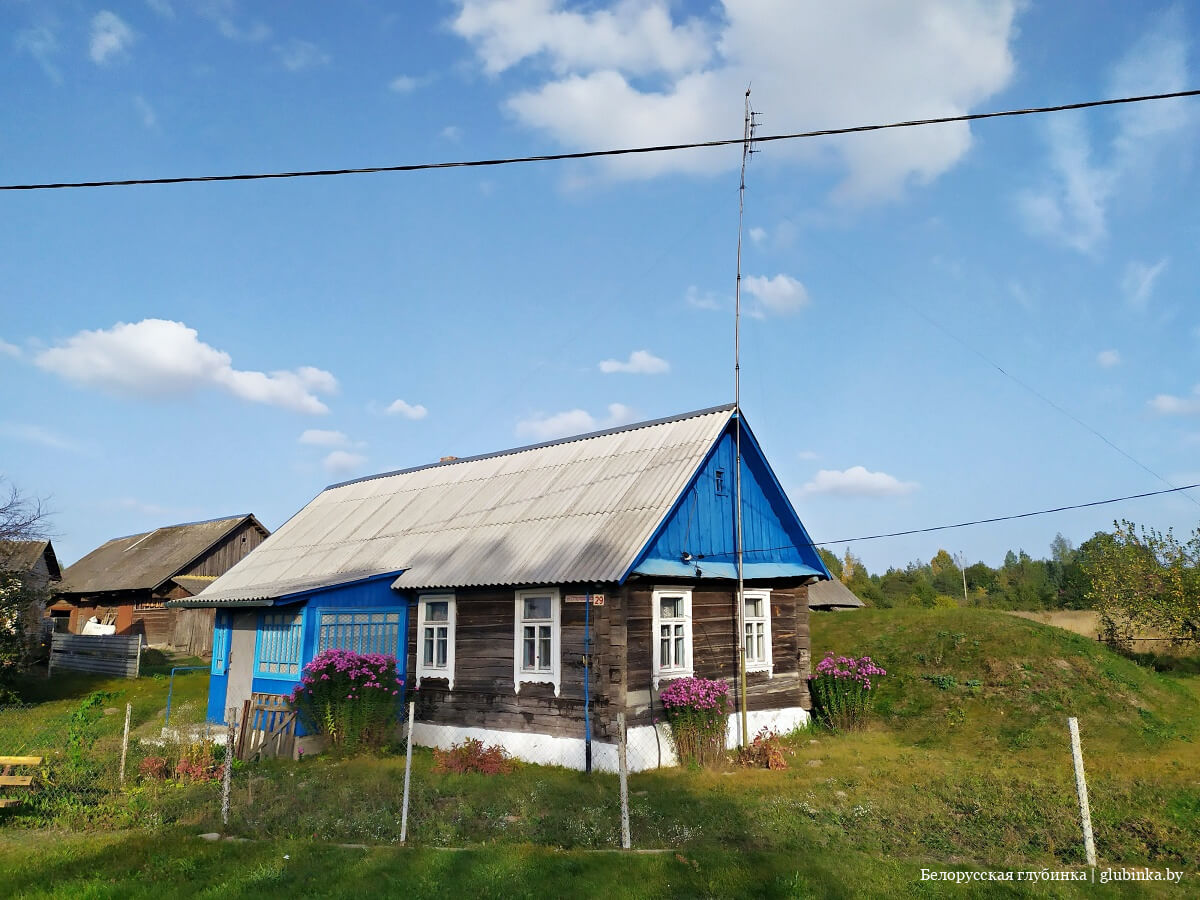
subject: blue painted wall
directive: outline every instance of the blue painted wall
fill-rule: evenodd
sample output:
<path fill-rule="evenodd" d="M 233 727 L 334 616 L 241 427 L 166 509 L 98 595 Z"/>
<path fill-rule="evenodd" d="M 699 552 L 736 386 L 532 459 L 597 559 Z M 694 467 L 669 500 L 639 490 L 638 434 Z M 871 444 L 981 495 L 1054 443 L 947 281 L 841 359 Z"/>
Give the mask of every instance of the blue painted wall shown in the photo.
<path fill-rule="evenodd" d="M 735 444 L 732 422 L 729 429 L 722 435 L 673 510 L 631 571 L 643 574 L 694 577 L 699 566 L 701 578 L 735 578 Z M 746 578 L 829 576 L 810 538 L 748 428 L 742 423 L 742 477 L 744 568 Z M 693 559 L 686 564 L 682 559 L 686 551 Z"/>
<path fill-rule="evenodd" d="M 407 671 L 406 658 L 410 602 L 407 597 L 391 589 L 390 585 L 399 573 L 388 574 L 340 586 L 289 596 L 273 607 L 263 607 L 257 611 L 258 616 L 285 611 L 297 611 L 303 614 L 303 633 L 300 670 L 316 656 L 319 633 L 321 611 L 387 608 L 399 608 L 400 614 L 398 646 L 393 651 L 397 659 L 397 668 L 401 675 Z M 207 719 L 218 724 L 224 720 L 228 676 L 211 675 Z M 300 680 L 300 675 L 267 677 L 255 675 L 252 680 L 252 692 L 287 695 Z M 234 660 L 233 665 L 257 665 L 258 641 L 256 641 L 255 660 Z"/>

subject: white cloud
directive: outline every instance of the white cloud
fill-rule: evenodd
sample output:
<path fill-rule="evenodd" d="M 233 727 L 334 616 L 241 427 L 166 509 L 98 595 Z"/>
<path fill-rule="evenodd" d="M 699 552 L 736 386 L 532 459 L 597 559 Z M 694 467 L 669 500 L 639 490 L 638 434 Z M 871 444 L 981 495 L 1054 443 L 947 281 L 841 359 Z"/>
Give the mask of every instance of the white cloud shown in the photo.
<path fill-rule="evenodd" d="M 0 356 L 7 356 L 13 358 L 22 358 L 22 353 L 21 348 L 0 338 Z"/>
<path fill-rule="evenodd" d="M 797 458 L 803 461 L 810 461 L 818 459 L 820 455 L 816 452 L 811 450 L 798 451 Z"/>
<path fill-rule="evenodd" d="M 38 425 L 6 422 L 0 424 L 0 434 L 13 439 L 48 447 L 54 449 L 77 452 L 81 449 L 76 442 L 61 436 L 50 430 Z"/>
<path fill-rule="evenodd" d="M 57 38 L 52 30 L 44 26 L 34 26 L 16 33 L 15 45 L 18 49 L 29 53 L 52 81 L 58 84 L 62 83 L 62 75 L 59 69 L 54 65 L 53 58 L 59 49 Z"/>
<path fill-rule="evenodd" d="M 1162 415 L 1193 415 L 1200 414 L 1200 383 L 1194 387 L 1192 395 L 1183 397 L 1166 394 L 1159 394 L 1150 401 L 1152 410 Z"/>
<path fill-rule="evenodd" d="M 723 305 L 712 292 L 707 292 L 702 294 L 697 287 L 693 285 L 688 287 L 685 295 L 685 299 L 688 305 L 694 308 L 708 310 L 716 310 L 721 309 Z"/>
<path fill-rule="evenodd" d="M 590 4 L 587 12 L 568 10 L 566 0 L 465 0 L 450 27 L 473 46 L 482 68 L 495 76 L 523 63 L 521 85 L 539 80 L 509 96 L 504 106 L 519 122 L 573 149 L 698 141 L 731 136 L 746 83 L 753 82 L 755 106 L 770 112 L 773 131 L 805 126 L 828 127 L 965 113 L 1008 85 L 1014 67 L 1009 47 L 1020 0 L 918 0 L 884 7 L 868 2 L 798 3 L 793 0 L 724 1 L 723 10 L 709 19 L 687 14 L 689 5 L 650 0 Z M 839 194 L 851 201 L 893 196 L 909 181 L 928 182 L 958 162 L 971 146 L 970 126 L 956 125 L 886 132 L 851 140 L 836 138 L 771 144 L 771 158 L 837 167 L 846 172 Z M 735 168 L 740 158 L 736 148 L 618 157 L 603 163 L 611 175 L 638 178 L 673 172 L 709 174 Z M 797 90 L 795 85 L 821 85 L 818 90 Z"/>
<path fill-rule="evenodd" d="M 854 466 L 842 471 L 820 469 L 814 478 L 803 486 L 802 493 L 807 495 L 818 494 L 877 497 L 905 495 L 915 490 L 920 486 L 914 482 L 904 482 L 889 474 L 882 472 L 872 472 L 862 466 Z"/>
<path fill-rule="evenodd" d="M 428 76 L 419 77 L 406 75 L 399 75 L 391 80 L 388 85 L 390 91 L 400 94 L 409 94 L 429 83 L 430 79 Z"/>
<path fill-rule="evenodd" d="M 1121 359 L 1119 351 L 1115 349 L 1102 350 L 1097 355 L 1096 360 L 1099 365 L 1104 368 L 1111 368 L 1121 364 Z"/>
<path fill-rule="evenodd" d="M 1108 235 L 1108 208 L 1113 198 L 1136 179 L 1149 175 L 1162 148 L 1195 123 L 1194 107 L 1179 100 L 1142 103 L 1115 110 L 1109 122 L 1115 123 L 1115 133 L 1101 153 L 1095 153 L 1087 122 L 1099 119 L 1068 112 L 1050 117 L 1045 126 L 1050 149 L 1050 175 L 1041 186 L 1018 194 L 1018 207 L 1030 231 L 1085 253 L 1092 253 Z M 1190 86 L 1185 35 L 1187 31 L 1178 5 L 1161 14 L 1114 68 L 1107 96 L 1127 96 L 1178 91 Z"/>
<path fill-rule="evenodd" d="M 239 25 L 236 19 L 238 12 L 236 0 L 201 0 L 197 8 L 198 13 L 215 24 L 220 34 L 231 40 L 254 42 L 263 41 L 271 35 L 271 29 L 260 21 L 247 26 Z"/>
<path fill-rule="evenodd" d="M 632 407 L 618 403 L 610 403 L 607 408 L 607 416 L 598 419 L 586 410 L 578 408 L 550 415 L 538 415 L 518 422 L 516 432 L 519 436 L 532 438 L 537 441 L 543 441 L 615 427 L 636 421 L 637 413 Z"/>
<path fill-rule="evenodd" d="M 1144 311 L 1148 304 L 1157 280 L 1168 265 L 1168 258 L 1163 258 L 1158 263 L 1151 265 L 1135 261 L 1130 262 L 1126 266 L 1121 284 L 1122 291 L 1129 306 L 1139 311 Z"/>
<path fill-rule="evenodd" d="M 753 227 L 749 229 L 748 235 L 755 244 L 761 244 L 767 237 L 767 233 L 765 229 L 760 227 Z"/>
<path fill-rule="evenodd" d="M 745 276 L 742 281 L 745 291 L 758 301 L 757 308 L 751 310 L 753 314 L 759 315 L 792 313 L 807 305 L 809 300 L 807 292 L 803 284 L 794 278 L 785 274 L 779 274 L 772 278 L 761 276 Z"/>
<path fill-rule="evenodd" d="M 148 102 L 141 96 L 139 95 L 134 97 L 134 104 L 142 118 L 143 125 L 147 128 L 151 129 L 155 127 L 157 123 L 156 115 L 154 110 Z"/>
<path fill-rule="evenodd" d="M 287 71 L 296 72 L 328 64 L 331 60 L 331 56 L 311 42 L 293 38 L 284 44 L 276 45 L 274 49 L 282 64 Z"/>
<path fill-rule="evenodd" d="M 332 373 L 306 365 L 290 371 L 263 372 L 233 369 L 230 355 L 198 340 L 198 332 L 181 322 L 158 319 L 146 319 L 136 323 L 118 323 L 108 330 L 82 331 L 60 345 L 40 352 L 33 361 L 40 367 L 76 383 L 126 395 L 156 397 L 176 395 L 204 387 L 218 387 L 242 399 L 304 413 L 326 413 L 329 408 L 315 395 L 336 393 L 338 385 Z"/>
<path fill-rule="evenodd" d="M 92 18 L 89 51 L 90 59 L 99 66 L 105 64 L 112 58 L 124 54 L 136 39 L 135 32 L 118 16 L 109 10 L 102 10 Z"/>
<path fill-rule="evenodd" d="M 328 473 L 335 474 L 347 474 L 360 469 L 368 459 L 363 455 L 342 450 L 334 450 L 325 457 L 322 464 Z"/>
<path fill-rule="evenodd" d="M 616 373 L 639 374 L 660 374 L 668 372 L 670 368 L 669 363 L 646 350 L 638 350 L 631 353 L 628 360 L 624 362 L 614 359 L 603 360 L 599 363 L 599 367 L 602 372 L 607 374 Z"/>
<path fill-rule="evenodd" d="M 298 440 L 301 444 L 317 446 L 343 447 L 349 444 L 349 438 L 343 432 L 335 430 L 308 429 L 303 431 Z"/>
<path fill-rule="evenodd" d="M 175 16 L 175 12 L 170 0 L 146 0 L 146 5 L 157 14 L 164 18 L 173 19 Z"/>
<path fill-rule="evenodd" d="M 462 128 L 456 125 L 448 125 L 440 130 L 440 136 L 444 139 L 453 142 L 459 142 L 464 134 Z"/>
<path fill-rule="evenodd" d="M 427 408 L 420 404 L 410 404 L 402 399 L 396 399 L 386 409 L 386 414 L 398 415 L 411 420 L 417 420 L 424 419 L 427 415 Z"/>

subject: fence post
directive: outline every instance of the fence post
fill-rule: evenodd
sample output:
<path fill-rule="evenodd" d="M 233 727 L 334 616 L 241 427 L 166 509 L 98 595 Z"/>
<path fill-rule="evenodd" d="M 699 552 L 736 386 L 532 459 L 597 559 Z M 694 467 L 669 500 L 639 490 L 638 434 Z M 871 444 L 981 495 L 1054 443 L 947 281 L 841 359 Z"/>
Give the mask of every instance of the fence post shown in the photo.
<path fill-rule="evenodd" d="M 132 707 L 131 703 L 127 703 L 120 761 L 119 781 L 122 786 L 125 782 L 127 756 L 131 718 L 131 711 Z"/>
<path fill-rule="evenodd" d="M 621 823 L 621 848 L 627 850 L 631 848 L 631 840 L 628 801 L 628 774 L 625 713 L 622 711 L 617 713 L 618 760 L 620 793 Z"/>
<path fill-rule="evenodd" d="M 221 808 L 223 825 L 227 826 L 229 822 L 230 796 L 231 789 L 237 712 L 236 708 L 228 708 L 227 713 L 227 731 L 225 761 L 223 776 L 222 797 L 222 803 Z"/>
<path fill-rule="evenodd" d="M 413 727 L 415 715 L 415 701 L 410 701 L 409 706 L 408 725 L 406 745 L 406 760 L 403 793 L 400 843 L 405 843 L 407 835 L 407 826 L 410 790 Z"/>
<path fill-rule="evenodd" d="M 1071 716 L 1068 720 L 1076 783 L 1087 864 L 1093 867 L 1097 866 L 1097 860 L 1091 822 L 1090 813 L 1077 718 Z"/>

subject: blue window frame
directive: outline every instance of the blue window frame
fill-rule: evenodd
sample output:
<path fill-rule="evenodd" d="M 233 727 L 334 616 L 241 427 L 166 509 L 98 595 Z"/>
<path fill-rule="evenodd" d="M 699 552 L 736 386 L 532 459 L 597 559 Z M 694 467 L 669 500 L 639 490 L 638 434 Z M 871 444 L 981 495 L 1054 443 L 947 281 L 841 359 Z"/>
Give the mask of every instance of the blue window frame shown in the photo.
<path fill-rule="evenodd" d="M 272 677 L 298 678 L 300 674 L 303 631 L 303 612 L 271 613 L 260 616 L 256 647 L 255 674 L 259 676 Z"/>
<path fill-rule="evenodd" d="M 401 628 L 405 621 L 405 610 L 399 607 L 366 610 L 326 609 L 320 610 L 317 647 L 318 652 L 330 649 L 341 649 L 363 654 L 376 653 L 394 656 L 399 655 L 399 643 L 402 638 Z"/>
<path fill-rule="evenodd" d="M 212 654 L 211 673 L 215 675 L 227 675 L 231 634 L 231 614 L 227 612 L 217 612 L 215 616 Z"/>

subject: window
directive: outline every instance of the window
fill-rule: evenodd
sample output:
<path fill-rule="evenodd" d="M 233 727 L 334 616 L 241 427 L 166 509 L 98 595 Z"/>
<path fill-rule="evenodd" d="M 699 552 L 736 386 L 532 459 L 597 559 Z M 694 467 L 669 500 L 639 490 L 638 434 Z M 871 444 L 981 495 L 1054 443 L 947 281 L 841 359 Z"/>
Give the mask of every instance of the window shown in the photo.
<path fill-rule="evenodd" d="M 652 604 L 653 683 L 656 689 L 660 680 L 693 675 L 692 649 L 691 590 L 659 588 L 653 591 Z"/>
<path fill-rule="evenodd" d="M 715 488 L 715 493 L 719 495 L 725 495 L 725 470 L 717 469 L 714 474 Z"/>
<path fill-rule="evenodd" d="M 317 653 L 329 649 L 342 649 L 361 654 L 375 653 L 397 657 L 404 613 L 399 607 L 367 610 L 322 610 L 319 623 Z"/>
<path fill-rule="evenodd" d="M 218 675 L 226 675 L 228 666 L 231 632 L 231 614 L 227 612 L 216 612 L 215 617 L 212 651 L 211 674 Z"/>
<path fill-rule="evenodd" d="M 560 591 L 556 588 L 517 591 L 515 597 L 514 659 L 514 688 L 518 693 L 523 682 L 544 682 L 553 684 L 556 697 L 560 687 Z"/>
<path fill-rule="evenodd" d="M 418 642 L 416 675 L 418 688 L 422 678 L 446 678 L 449 686 L 452 691 L 454 684 L 454 664 L 456 607 L 454 594 L 422 595 L 419 601 L 417 638 Z"/>
<path fill-rule="evenodd" d="M 266 614 L 260 617 L 257 641 L 255 675 L 270 676 L 299 677 L 303 626 L 303 613 L 281 613 L 277 614 Z"/>
<path fill-rule="evenodd" d="M 746 671 L 772 671 L 771 631 L 770 622 L 770 590 L 747 590 L 743 592 L 744 608 L 744 638 Z"/>

